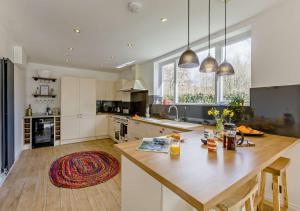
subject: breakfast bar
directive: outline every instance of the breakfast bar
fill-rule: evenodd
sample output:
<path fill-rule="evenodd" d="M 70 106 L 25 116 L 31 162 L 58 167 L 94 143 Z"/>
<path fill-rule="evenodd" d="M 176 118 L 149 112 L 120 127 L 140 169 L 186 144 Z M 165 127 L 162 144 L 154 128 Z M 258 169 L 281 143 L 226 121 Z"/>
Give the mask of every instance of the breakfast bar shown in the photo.
<path fill-rule="evenodd" d="M 140 143 L 139 140 L 115 145 L 116 149 L 122 153 L 122 211 L 170 211 L 174 210 L 187 211 L 197 210 L 204 211 L 209 210 L 227 198 L 236 191 L 249 180 L 259 174 L 265 168 L 277 159 L 286 151 L 294 146 L 298 142 L 297 138 L 266 134 L 261 137 L 247 137 L 247 139 L 254 143 L 256 147 L 238 147 L 236 151 L 230 151 L 223 149 L 222 144 L 218 144 L 217 152 L 209 152 L 206 146 L 202 144 L 203 131 L 184 132 L 181 135 L 185 141 L 181 145 L 181 155 L 177 158 L 173 158 L 167 153 L 144 152 L 136 150 Z"/>

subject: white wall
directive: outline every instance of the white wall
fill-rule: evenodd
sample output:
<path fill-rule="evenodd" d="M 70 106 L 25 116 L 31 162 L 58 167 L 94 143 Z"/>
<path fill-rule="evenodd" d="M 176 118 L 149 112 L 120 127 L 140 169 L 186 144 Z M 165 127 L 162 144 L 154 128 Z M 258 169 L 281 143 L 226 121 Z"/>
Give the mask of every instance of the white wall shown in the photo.
<path fill-rule="evenodd" d="M 14 70 L 14 108 L 15 114 L 14 112 L 15 118 L 14 126 L 15 128 L 15 160 L 19 156 L 23 148 L 23 121 L 25 102 L 25 71 L 24 69 L 20 69 L 17 65 L 15 65 Z"/>
<path fill-rule="evenodd" d="M 72 76 L 79 77 L 92 78 L 100 80 L 113 81 L 117 80 L 119 76 L 117 73 L 112 73 L 83 69 L 72 68 L 57 66 L 48 65 L 32 63 L 29 63 L 27 67 L 26 76 L 26 107 L 31 104 L 34 113 L 45 113 L 48 104 L 51 108 L 56 107 L 60 108 L 60 78 L 63 76 Z M 50 99 L 46 99 L 34 98 L 32 94 L 35 92 L 37 86 L 41 84 L 45 84 L 49 85 L 49 87 L 54 89 L 55 94 L 57 94 L 56 98 Z M 43 83 L 35 81 L 31 78 L 34 76 L 37 76 L 39 70 L 51 70 L 51 77 L 59 79 L 55 82 Z"/>
<path fill-rule="evenodd" d="M 300 46 L 299 42 L 300 38 L 300 29 L 299 25 L 300 21 L 300 15 L 299 11 L 300 5 L 300 0 L 288 0 L 283 4 L 255 18 L 252 25 L 252 87 L 258 87 L 282 85 L 300 84 L 300 77 L 299 58 Z M 291 158 L 291 165 L 288 169 L 288 178 L 289 200 L 292 210 L 300 210 L 300 182 L 299 184 L 300 172 L 299 168 L 300 164 L 300 146 L 299 144 L 285 155 Z M 271 180 L 267 184 L 267 194 L 269 198 L 271 195 Z"/>

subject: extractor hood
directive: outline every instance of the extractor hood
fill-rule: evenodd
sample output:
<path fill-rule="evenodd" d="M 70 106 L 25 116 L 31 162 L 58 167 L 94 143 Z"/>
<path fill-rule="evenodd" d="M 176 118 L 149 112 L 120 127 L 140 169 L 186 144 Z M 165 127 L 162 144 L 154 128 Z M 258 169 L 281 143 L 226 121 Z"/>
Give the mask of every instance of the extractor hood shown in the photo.
<path fill-rule="evenodd" d="M 145 87 L 144 83 L 140 78 L 140 67 L 137 65 L 133 65 L 135 66 L 130 67 L 129 73 L 133 75 L 132 76 L 133 79 L 126 81 L 120 90 L 120 91 L 125 92 L 132 92 L 147 91 L 146 87 Z"/>

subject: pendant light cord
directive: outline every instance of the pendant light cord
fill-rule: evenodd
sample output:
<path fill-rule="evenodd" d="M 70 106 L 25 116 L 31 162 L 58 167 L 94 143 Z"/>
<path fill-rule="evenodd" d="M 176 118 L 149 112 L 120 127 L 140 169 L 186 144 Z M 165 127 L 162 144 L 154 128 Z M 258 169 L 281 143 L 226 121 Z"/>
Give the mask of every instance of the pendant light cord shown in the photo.
<path fill-rule="evenodd" d="M 190 45 L 190 0 L 188 0 L 188 48 Z"/>
<path fill-rule="evenodd" d="M 211 28 L 210 30 L 211 22 L 211 0 L 209 0 L 209 11 L 208 26 L 208 31 L 209 33 L 208 38 L 209 56 L 210 56 L 211 41 Z"/>
<path fill-rule="evenodd" d="M 227 54 L 227 0 L 223 1 L 225 2 L 225 42 L 224 40 L 225 44 L 225 54 L 224 59 L 226 62 Z"/>

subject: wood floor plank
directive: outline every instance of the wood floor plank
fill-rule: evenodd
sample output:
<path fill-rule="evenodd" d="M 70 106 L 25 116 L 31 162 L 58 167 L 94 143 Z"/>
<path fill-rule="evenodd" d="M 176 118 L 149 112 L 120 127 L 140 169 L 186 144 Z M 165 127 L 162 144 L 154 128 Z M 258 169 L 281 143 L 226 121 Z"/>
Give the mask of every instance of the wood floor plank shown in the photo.
<path fill-rule="evenodd" d="M 120 173 L 113 178 L 105 183 L 90 187 L 79 189 L 73 189 L 59 188 L 53 185 L 49 178 L 49 170 L 52 162 L 60 157 L 74 152 L 87 151 L 104 151 L 110 153 L 120 161 L 120 154 L 114 148 L 114 142 L 109 139 L 104 140 L 97 140 L 80 143 L 41 148 L 23 151 L 5 182 L 0 189 L 0 210 L 11 211 L 54 211 L 58 210 L 67 211 L 95 210 L 100 211 L 120 211 L 121 191 L 121 186 Z"/>

